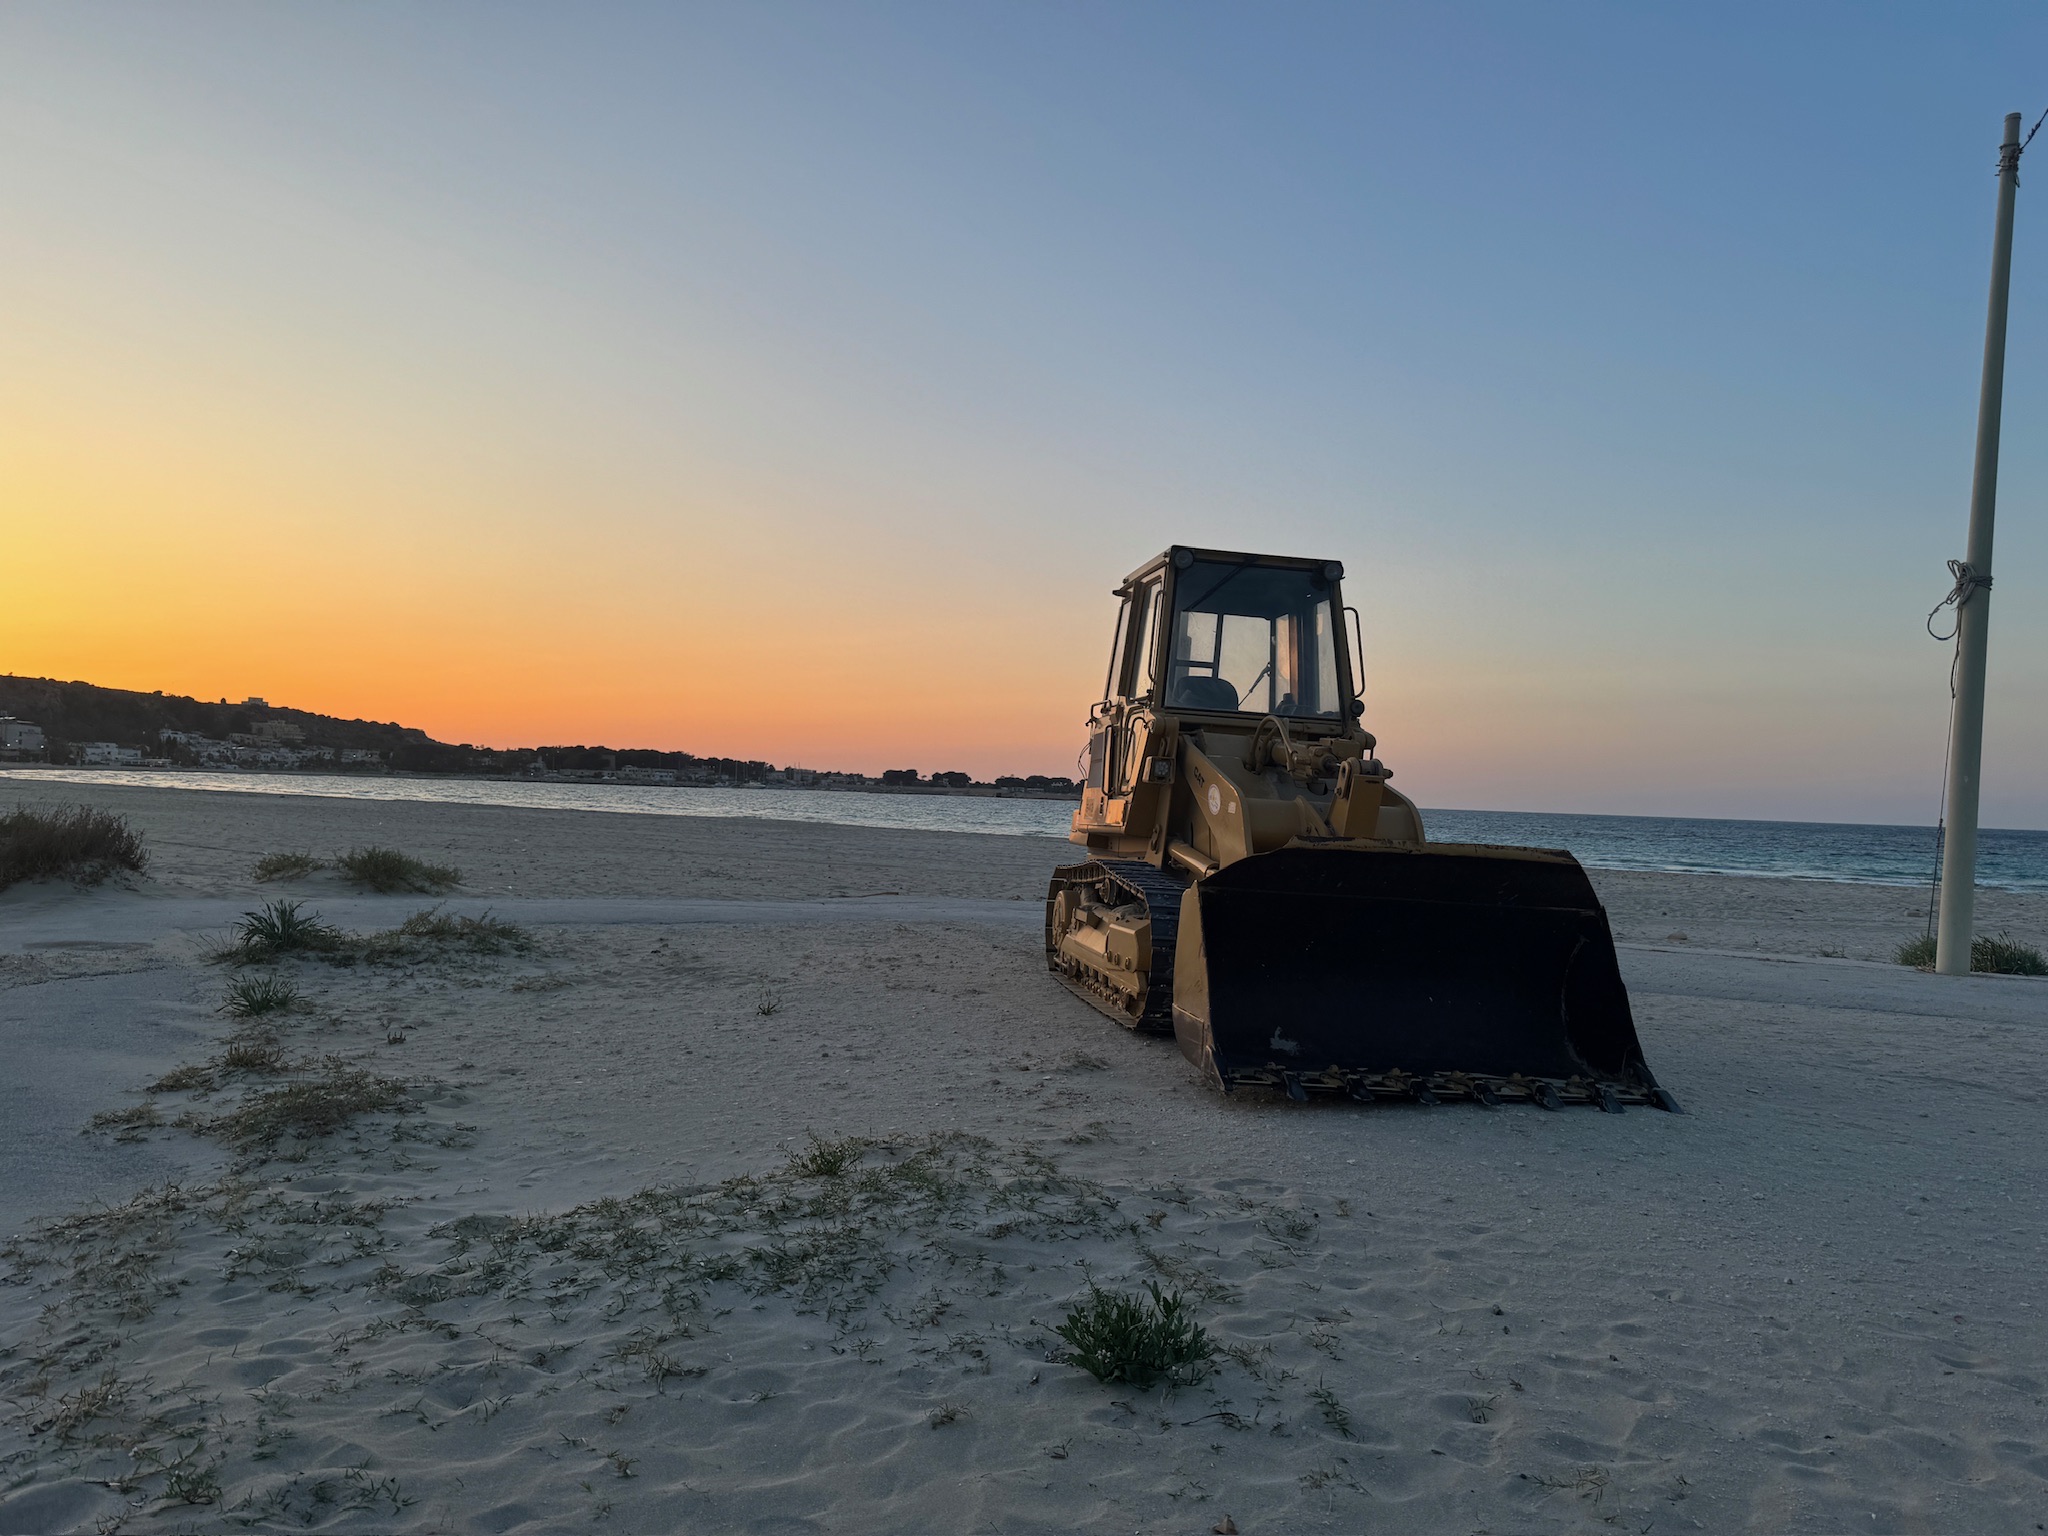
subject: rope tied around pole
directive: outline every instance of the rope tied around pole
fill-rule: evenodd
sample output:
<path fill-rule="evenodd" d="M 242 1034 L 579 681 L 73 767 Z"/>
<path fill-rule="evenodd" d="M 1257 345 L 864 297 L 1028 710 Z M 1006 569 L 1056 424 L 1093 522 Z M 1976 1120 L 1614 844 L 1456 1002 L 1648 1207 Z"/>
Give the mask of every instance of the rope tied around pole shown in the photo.
<path fill-rule="evenodd" d="M 1939 642 L 1947 643 L 1956 639 L 1960 629 L 1961 611 L 1980 589 L 1988 593 L 1994 580 L 1989 573 L 1978 574 L 1966 561 L 1950 559 L 1946 563 L 1954 582 L 1952 589 L 1928 614 L 1926 624 L 1929 635 Z M 1935 620 L 1942 610 L 1951 606 L 1956 609 L 1956 627 L 1947 635 L 1940 634 L 1933 629 Z"/>
<path fill-rule="evenodd" d="M 2048 108 L 2044 111 L 2022 141 L 2016 145 L 2002 146 L 1998 172 L 2002 176 L 2010 169 L 2016 187 L 2019 183 L 2017 174 L 2020 157 L 2041 127 L 2044 120 L 2048 120 Z"/>
<path fill-rule="evenodd" d="M 1960 660 L 1961 613 L 1979 590 L 1988 592 L 1992 585 L 1992 575 L 1977 573 L 1966 561 L 1950 559 L 1946 563 L 1953 580 L 1951 591 L 1928 614 L 1926 624 L 1927 633 L 1937 641 L 1957 645 L 1951 663 L 1950 684 L 1951 704 L 1948 735 L 1953 736 L 1955 722 L 1957 670 Z M 1941 794 L 1934 840 L 1934 861 L 1931 876 L 1926 932 L 1931 939 L 1934 933 L 1935 909 L 1940 887 L 1940 874 L 1946 827 L 1946 800 L 1950 766 L 1945 754 Z M 1933 625 L 1941 610 L 1952 606 L 1955 610 L 1955 624 L 1948 636 L 1938 633 Z"/>

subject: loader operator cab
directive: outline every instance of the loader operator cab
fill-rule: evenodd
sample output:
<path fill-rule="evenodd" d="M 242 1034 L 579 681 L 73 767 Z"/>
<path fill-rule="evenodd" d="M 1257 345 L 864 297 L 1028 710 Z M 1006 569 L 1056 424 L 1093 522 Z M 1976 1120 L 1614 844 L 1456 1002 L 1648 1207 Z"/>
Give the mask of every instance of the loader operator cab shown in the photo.
<path fill-rule="evenodd" d="M 1269 563 L 1218 556 L 1181 547 L 1126 583 L 1104 698 L 1158 703 L 1166 709 L 1336 721 L 1344 718 L 1357 681 L 1340 670 L 1342 624 L 1336 596 L 1341 569 L 1333 563 Z"/>
<path fill-rule="evenodd" d="M 1196 559 L 1177 571 L 1168 657 L 1167 708 L 1297 717 L 1342 718 L 1345 703 L 1337 662 L 1337 629 L 1332 580 L 1326 571 Z"/>

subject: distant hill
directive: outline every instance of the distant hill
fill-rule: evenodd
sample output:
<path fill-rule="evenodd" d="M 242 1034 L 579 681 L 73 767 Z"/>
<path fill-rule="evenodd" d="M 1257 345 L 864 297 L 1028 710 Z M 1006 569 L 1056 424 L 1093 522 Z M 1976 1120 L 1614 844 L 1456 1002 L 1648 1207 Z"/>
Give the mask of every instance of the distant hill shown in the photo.
<path fill-rule="evenodd" d="M 163 751 L 162 732 L 175 731 L 225 743 L 261 737 L 281 743 L 271 751 L 286 758 L 305 751 L 375 753 L 377 766 L 411 772 L 522 773 L 539 757 L 555 771 L 596 772 L 628 767 L 672 770 L 695 779 L 758 781 L 771 771 L 768 763 L 645 749 L 611 749 L 601 746 L 547 746 L 503 750 L 437 741 L 422 730 L 390 722 L 345 719 L 268 703 L 260 699 L 204 701 L 181 695 L 112 689 L 85 682 L 11 676 L 0 677 L 0 713 L 33 722 L 45 731 L 50 762 L 68 762 L 75 744 L 100 741 L 140 749 L 152 757 Z M 171 755 L 190 756 L 182 747 Z"/>
<path fill-rule="evenodd" d="M 52 761 L 62 761 L 70 744 L 97 740 L 153 749 L 162 730 L 174 730 L 222 740 L 252 733 L 259 721 L 283 721 L 298 725 L 306 745 L 387 753 L 406 747 L 440 747 L 424 731 L 391 723 L 339 719 L 308 711 L 272 706 L 258 699 L 210 702 L 159 691 L 147 693 L 107 688 L 85 682 L 11 676 L 0 677 L 0 712 L 41 725 L 50 743 Z"/>
<path fill-rule="evenodd" d="M 402 724 L 335 717 L 249 698 L 237 703 L 8 674 L 0 678 L 0 716 L 13 716 L 43 729 L 49 763 L 79 762 L 77 747 L 104 742 L 185 766 L 333 771 L 521 775 L 539 773 L 548 778 L 613 778 L 640 783 L 727 784 L 781 782 L 856 785 L 869 782 L 861 774 L 805 769 L 778 770 L 766 762 L 652 749 L 613 749 L 600 745 L 553 745 L 500 749 L 442 742 Z M 972 782 L 965 772 L 939 772 L 925 778 L 906 768 L 882 775 L 890 787 L 930 792 L 944 788 L 967 789 Z M 997 789 L 1070 796 L 1079 791 L 1069 778 L 1005 776 L 994 781 Z M 84 761 L 121 761 L 117 756 L 87 757 Z"/>

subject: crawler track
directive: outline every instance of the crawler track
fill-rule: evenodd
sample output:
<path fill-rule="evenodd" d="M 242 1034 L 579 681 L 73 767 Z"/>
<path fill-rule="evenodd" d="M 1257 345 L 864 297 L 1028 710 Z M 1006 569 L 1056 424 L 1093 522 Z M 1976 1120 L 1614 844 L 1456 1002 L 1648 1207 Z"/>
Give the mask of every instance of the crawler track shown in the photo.
<path fill-rule="evenodd" d="M 1049 887 L 1046 910 L 1045 941 L 1049 969 L 1068 987 L 1099 1010 L 1137 1033 L 1173 1034 L 1172 1005 L 1175 949 L 1184 883 L 1141 860 L 1100 860 L 1056 869 Z M 1150 915 L 1153 966 L 1149 973 L 1142 1012 L 1132 1015 L 1121 992 L 1059 954 L 1053 926 L 1054 903 L 1063 890 L 1093 887 L 1098 900 L 1115 907 L 1143 901 Z"/>

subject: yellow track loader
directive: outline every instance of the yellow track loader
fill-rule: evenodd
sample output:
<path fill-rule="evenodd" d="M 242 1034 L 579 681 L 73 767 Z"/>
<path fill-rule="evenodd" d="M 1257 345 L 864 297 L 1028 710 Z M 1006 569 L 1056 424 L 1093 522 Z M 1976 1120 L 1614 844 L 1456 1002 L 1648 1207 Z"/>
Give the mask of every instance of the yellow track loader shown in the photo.
<path fill-rule="evenodd" d="M 1070 835 L 1090 859 L 1056 871 L 1048 894 L 1044 945 L 1051 971 L 1092 1005 L 1136 1031 L 1175 1034 L 1182 1052 L 1224 1091 L 1256 1084 L 1305 1100 L 1312 1092 L 1421 1101 L 1678 1107 L 1645 1064 L 1605 913 L 1579 863 L 1565 851 L 1428 842 L 1416 804 L 1394 788 L 1363 724 L 1355 612 L 1343 606 L 1339 563 L 1173 547 L 1126 578 L 1103 700 L 1090 711 L 1086 782 Z"/>

